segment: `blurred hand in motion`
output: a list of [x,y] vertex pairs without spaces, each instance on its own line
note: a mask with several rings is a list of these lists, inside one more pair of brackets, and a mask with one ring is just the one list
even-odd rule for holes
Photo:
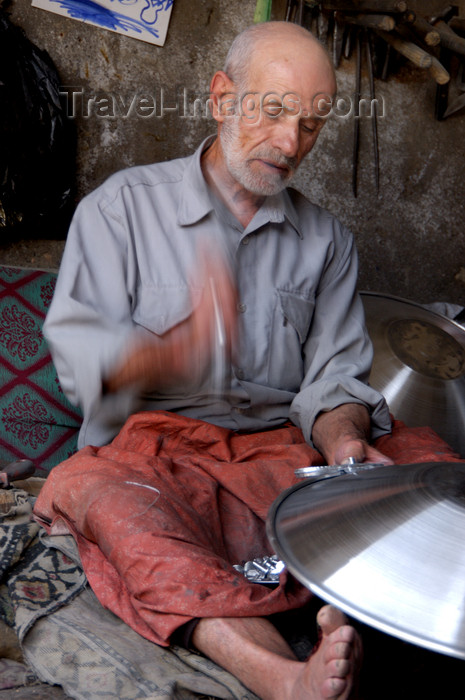
[[190,316],[162,336],[156,336],[139,338],[130,343],[125,355],[115,367],[104,382],[104,392],[109,393],[132,386],[141,391],[163,389],[175,383],[179,384],[204,370],[211,361],[215,346],[216,334],[221,331],[226,356],[230,356],[236,337],[236,289],[230,266],[222,255],[201,250],[200,267],[192,281],[193,287],[202,288],[201,298]]

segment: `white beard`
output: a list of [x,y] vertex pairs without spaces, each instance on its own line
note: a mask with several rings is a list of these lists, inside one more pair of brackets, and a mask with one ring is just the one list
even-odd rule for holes
[[285,157],[279,150],[264,147],[253,152],[253,157],[269,160],[280,165],[285,165],[290,168],[290,173],[285,177],[279,172],[273,173],[272,171],[258,175],[253,171],[241,153],[239,133],[239,116],[227,116],[224,121],[220,133],[220,139],[227,169],[231,176],[248,191],[261,196],[268,196],[277,194],[288,185],[294,173],[295,167],[294,159]]

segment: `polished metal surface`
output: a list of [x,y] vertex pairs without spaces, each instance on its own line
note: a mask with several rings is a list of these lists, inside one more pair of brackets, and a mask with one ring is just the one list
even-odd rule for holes
[[356,619],[409,642],[465,660],[465,463],[425,463],[399,466],[384,466],[337,475],[310,478],[284,492],[272,506],[267,523],[268,535],[274,550],[297,579],[324,600],[334,604]]
[[370,384],[384,395],[394,416],[410,426],[430,426],[461,455],[465,457],[465,329],[459,324],[440,314],[431,311],[417,304],[395,297],[367,292],[361,294],[365,310],[367,327],[374,346],[374,360],[370,376]]
[[383,466],[383,463],[360,463],[355,461],[355,458],[349,456],[348,460],[344,460],[343,464],[335,465],[323,465],[309,466],[295,469],[295,475],[300,478],[315,477],[338,475],[346,473],[357,473],[361,470],[372,469],[379,466]]

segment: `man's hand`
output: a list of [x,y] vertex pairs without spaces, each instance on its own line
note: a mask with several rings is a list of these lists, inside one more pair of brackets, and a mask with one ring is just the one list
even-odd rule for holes
[[367,409],[363,405],[355,403],[341,405],[331,411],[320,414],[314,423],[312,438],[315,446],[324,456],[328,465],[343,464],[349,457],[353,457],[357,463],[372,462],[376,463],[393,464],[392,460],[377,450],[369,444],[370,426],[370,417]]
[[226,354],[230,354],[236,332],[236,291],[229,267],[220,257],[206,254],[202,262],[201,273],[197,273],[196,285],[203,284],[203,292],[201,300],[189,318],[170,330],[163,336],[135,340],[119,363],[105,380],[104,385],[105,391],[109,393],[131,386],[143,391],[166,388],[174,383],[181,383],[198,374],[209,363],[212,353],[215,330],[215,314],[218,306],[222,315]]

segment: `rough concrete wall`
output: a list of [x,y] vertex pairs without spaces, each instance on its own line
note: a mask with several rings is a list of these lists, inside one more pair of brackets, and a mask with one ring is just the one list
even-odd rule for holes
[[[392,294],[423,303],[439,300],[465,305],[465,112],[440,122],[434,118],[435,83],[419,70],[404,70],[402,77],[376,82],[376,96],[384,101],[384,116],[378,119],[380,174],[380,190],[377,196],[374,182],[373,147],[370,119],[361,119],[359,179],[357,199],[352,193],[353,120],[336,119],[329,123],[300,178],[301,187],[317,201],[328,208],[350,227],[356,236],[360,259],[360,285],[362,289]],[[354,88],[353,65],[349,64],[338,72],[339,89],[349,95]],[[364,81],[364,94],[369,95]]]
[[[434,119],[435,82],[421,70],[404,67],[386,82],[376,81],[377,96],[384,101],[384,115],[379,120],[381,182],[378,196],[374,187],[370,119],[362,120],[358,198],[353,198],[351,182],[353,120],[336,118],[327,124],[315,149],[300,172],[297,184],[309,197],[338,215],[355,233],[360,256],[360,287],[424,302],[440,300],[465,305],[464,157],[465,111],[441,123]],[[168,112],[185,88],[190,110],[193,96],[205,94],[212,71],[221,66],[232,37],[253,20],[255,0],[175,0],[165,47],[157,47],[31,7],[28,0],[13,0],[10,6],[11,17],[40,48],[47,50],[57,66],[63,85],[79,87],[75,111],[78,134],[77,187],[79,199],[119,168],[179,156],[190,152],[214,126],[206,117],[183,117],[183,106]],[[62,241],[22,241],[0,247],[0,262],[55,267],[59,264]],[[157,98],[156,115],[146,119],[133,108],[127,117],[122,116],[135,96],[143,94]],[[339,91],[348,96],[354,91],[354,60],[343,61],[338,71]],[[111,119],[106,100],[113,95],[121,100],[118,115]],[[282,19],[284,2],[274,2],[274,16]],[[363,93],[368,95],[367,76],[363,75]],[[160,117],[162,92],[165,100],[165,113]],[[95,95],[99,103],[88,102]]]

